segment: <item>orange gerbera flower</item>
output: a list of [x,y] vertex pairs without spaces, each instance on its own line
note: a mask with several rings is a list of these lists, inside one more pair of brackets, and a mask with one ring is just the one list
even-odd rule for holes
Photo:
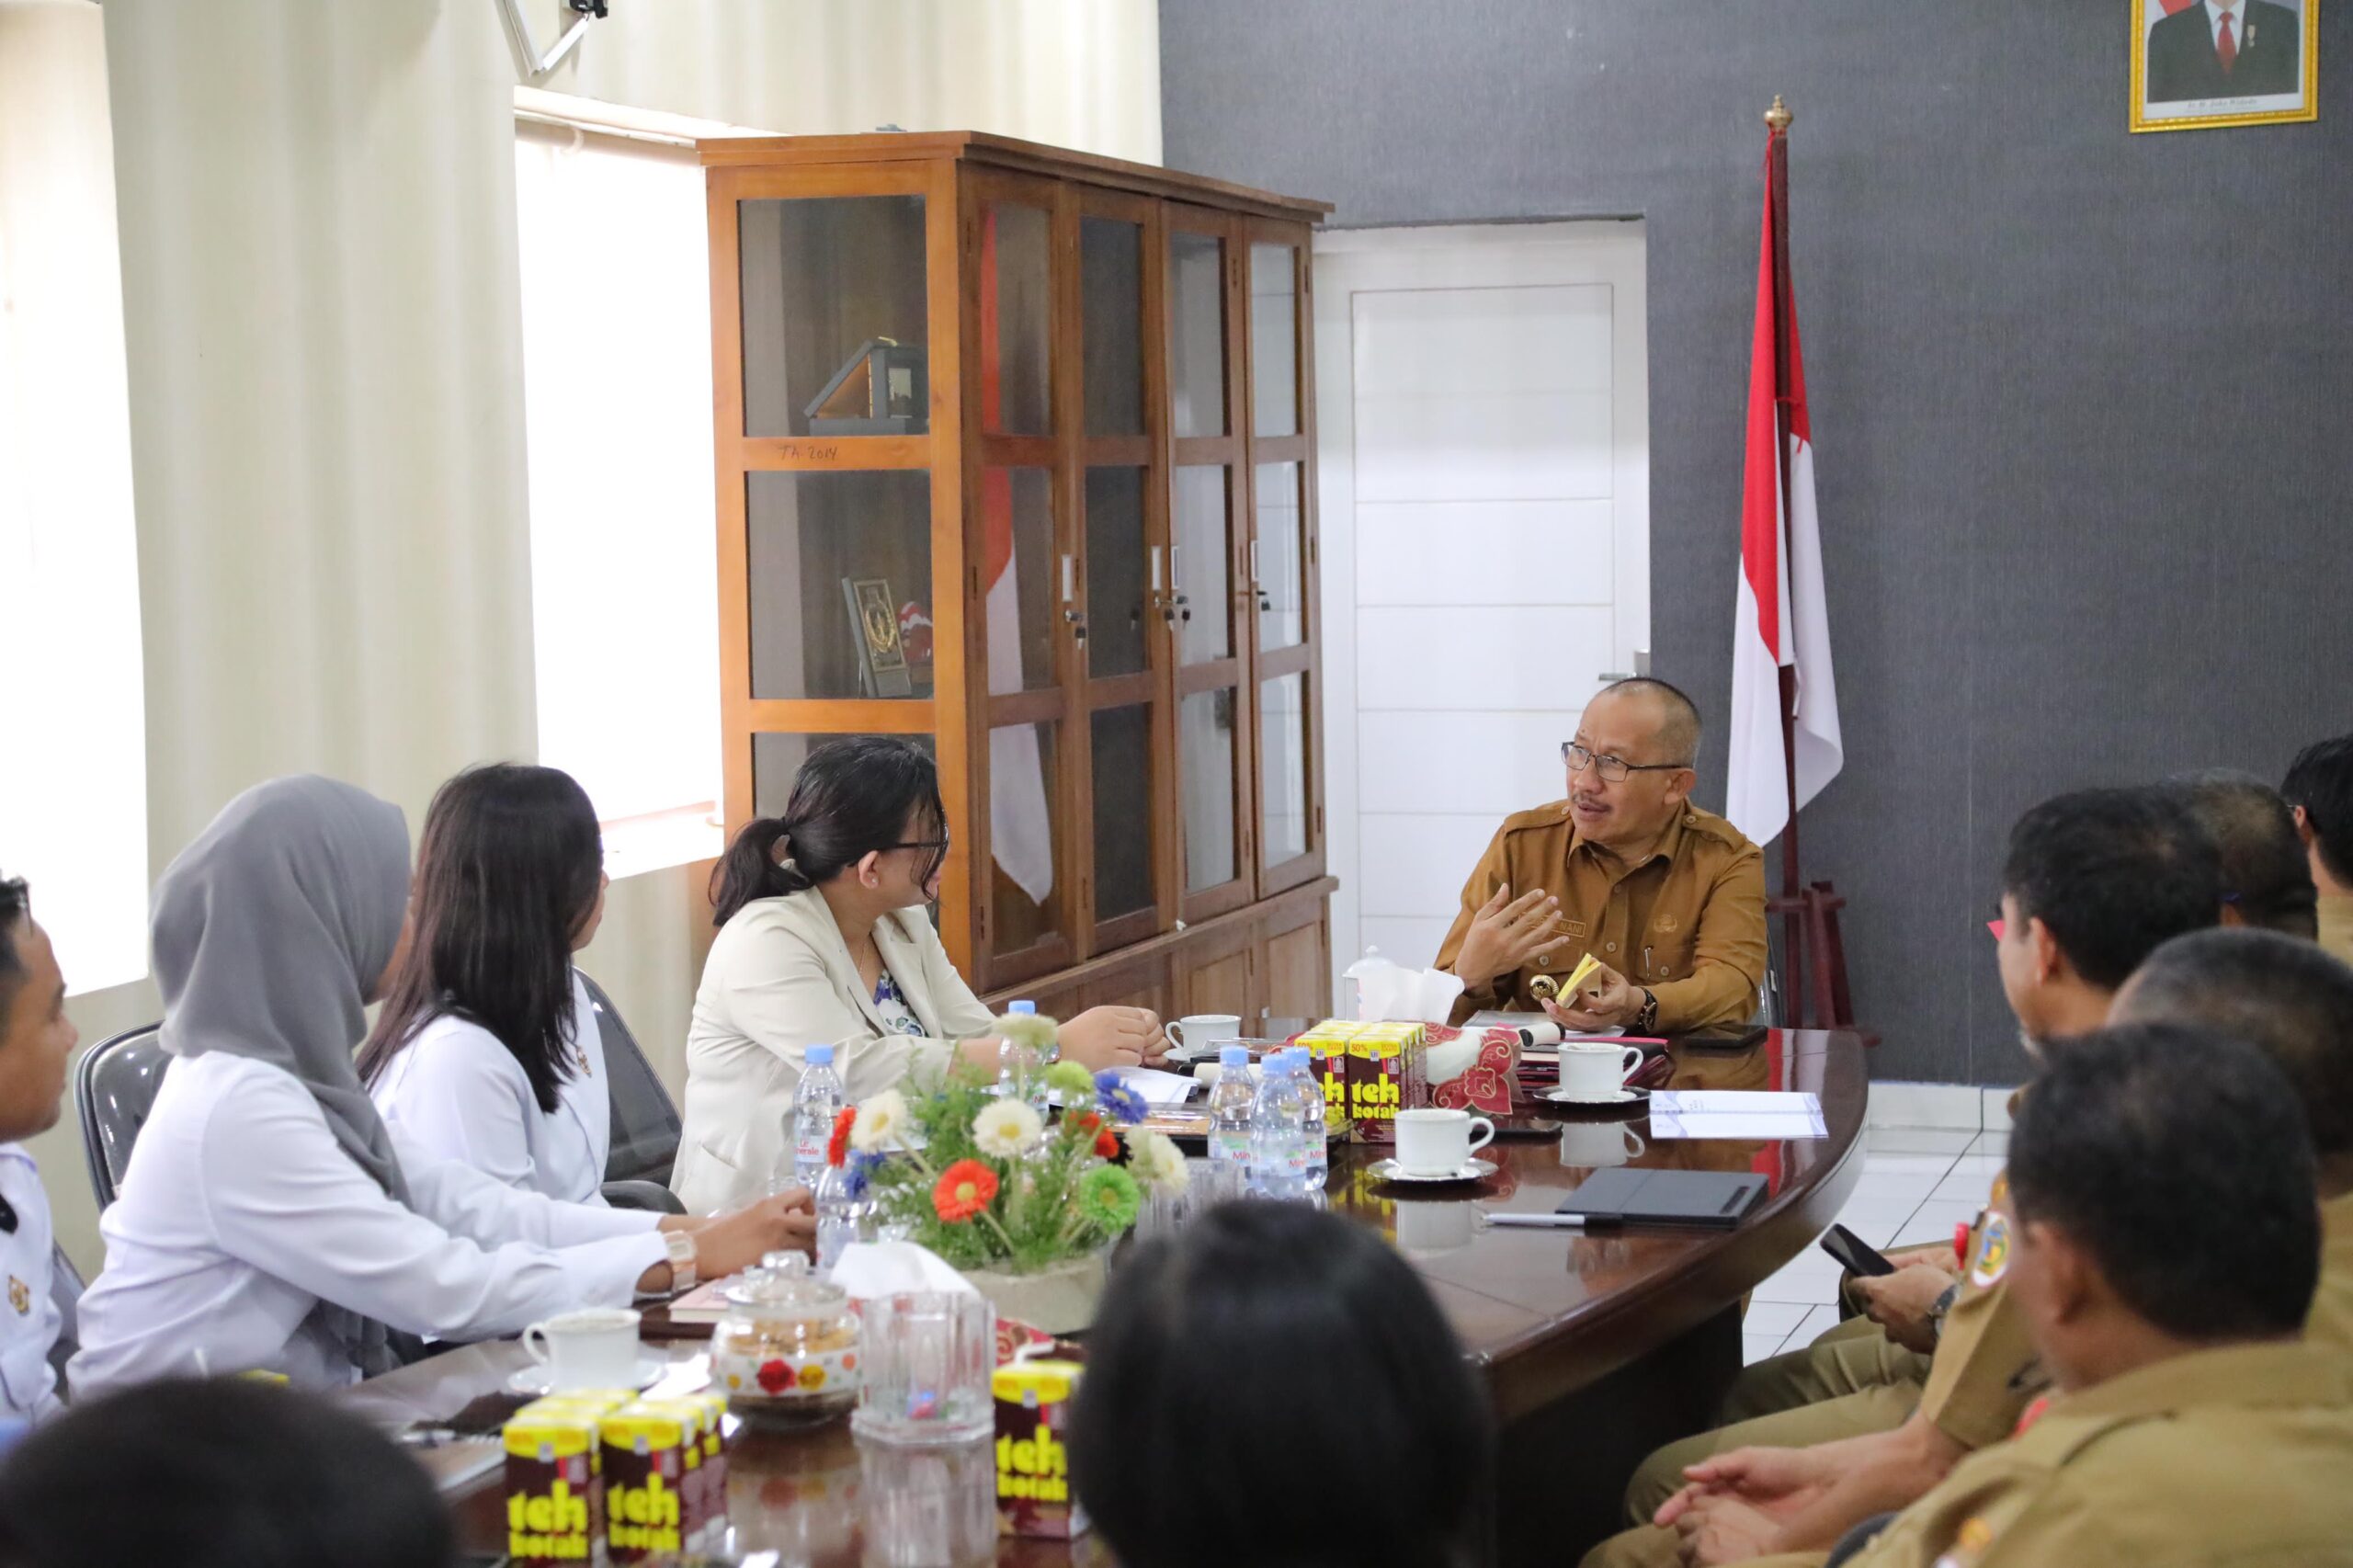
[[958,1223],[969,1221],[984,1210],[999,1191],[999,1179],[990,1168],[977,1160],[964,1159],[948,1166],[934,1187],[933,1199],[936,1211],[944,1222]]
[[1074,1127],[1082,1134],[1090,1136],[1100,1131],[1104,1125],[1101,1116],[1092,1111],[1077,1113],[1072,1119]]
[[1099,1132],[1095,1140],[1094,1152],[1099,1157],[1108,1160],[1115,1160],[1121,1150],[1118,1135],[1106,1129]]
[[831,1165],[842,1165],[847,1158],[849,1136],[857,1118],[857,1108],[853,1106],[845,1106],[838,1114],[829,1138],[827,1152],[827,1163]]

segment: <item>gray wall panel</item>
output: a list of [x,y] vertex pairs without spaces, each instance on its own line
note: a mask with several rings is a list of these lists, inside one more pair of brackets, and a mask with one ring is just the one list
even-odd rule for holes
[[[2007,1083],[2020,1063],[1984,929],[2008,822],[2053,790],[2223,763],[2275,776],[2302,740],[2353,728],[2342,676],[2353,649],[2353,566],[2342,540],[2353,508],[2353,7],[2325,9],[2318,125],[2128,136],[2124,0],[1954,6],[1888,0],[1162,0],[1165,141],[1170,165],[1336,201],[1340,225],[1641,215],[1649,226],[1654,656],[1720,726],[1726,710],[1745,384],[1758,217],[1762,107],[1779,91],[1792,103],[1793,258],[1804,332],[1847,768],[1803,817],[1809,874],[1835,877],[1854,904],[1847,936],[1859,1011],[1886,1034],[1881,1075]],[[1703,772],[1702,801],[1722,800],[1722,747]]]

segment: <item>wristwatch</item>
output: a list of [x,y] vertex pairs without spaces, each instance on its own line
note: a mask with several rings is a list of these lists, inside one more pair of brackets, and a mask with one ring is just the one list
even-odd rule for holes
[[1633,1026],[1636,1030],[1646,1034],[1655,1028],[1658,1006],[1657,997],[1647,987],[1643,990],[1643,1001],[1633,1021]]
[[693,1233],[683,1229],[661,1232],[672,1271],[672,1290],[681,1292],[691,1290],[699,1281],[697,1246]]
[[1943,1291],[1932,1305],[1927,1315],[1932,1339],[1940,1342],[1946,1321],[1959,1296],[1961,1286],[1957,1281]]

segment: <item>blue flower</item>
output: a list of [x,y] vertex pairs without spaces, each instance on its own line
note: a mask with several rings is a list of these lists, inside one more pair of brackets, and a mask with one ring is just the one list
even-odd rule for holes
[[883,1161],[884,1156],[874,1153],[853,1153],[844,1166],[844,1184],[846,1196],[853,1201],[861,1201],[868,1196],[871,1174]]
[[1096,1075],[1095,1081],[1098,1103],[1120,1123],[1134,1124],[1144,1120],[1149,1114],[1148,1104],[1141,1093],[1122,1083],[1113,1071],[1107,1070]]

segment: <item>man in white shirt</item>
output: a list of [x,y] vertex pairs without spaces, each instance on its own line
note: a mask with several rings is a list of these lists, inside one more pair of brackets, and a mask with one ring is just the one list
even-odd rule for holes
[[2302,71],[2298,12],[2270,0],[2198,0],[2156,22],[2147,35],[2146,99],[2151,103],[2259,97],[2301,91]]
[[21,1142],[49,1129],[58,1121],[69,1055],[78,1038],[63,1009],[65,985],[48,936],[31,917],[28,890],[23,881],[0,878],[0,1419],[40,1420],[62,1408],[50,1359],[62,1323],[51,1294],[52,1223],[38,1168]]

